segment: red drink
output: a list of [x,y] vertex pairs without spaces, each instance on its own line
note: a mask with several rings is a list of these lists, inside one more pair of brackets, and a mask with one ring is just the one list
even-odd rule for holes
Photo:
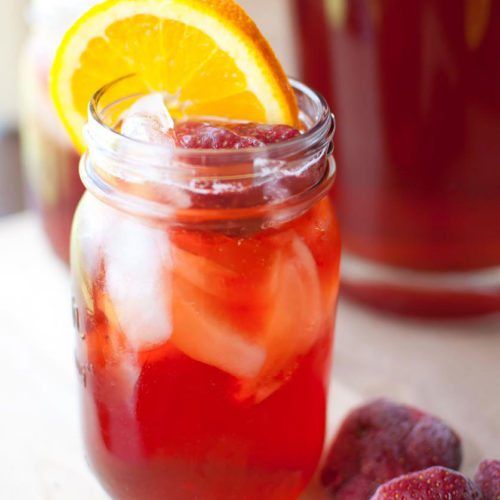
[[[177,148],[168,162],[175,165],[165,181],[165,168],[157,164],[168,151],[152,145],[139,145],[122,136],[106,149],[106,113],[113,117],[113,106],[94,104],[99,119],[89,118],[89,152],[82,160],[82,175],[89,192],[84,197],[75,217],[72,261],[76,324],[80,334],[76,359],[82,382],[82,402],[86,445],[93,468],[108,492],[119,499],[216,499],[295,498],[305,488],[317,466],[323,448],[333,320],[338,288],[339,234],[330,201],[325,196],[334,176],[330,156],[333,123],[325,104],[308,88],[296,85],[299,103],[312,130],[294,139],[252,150],[201,151]],[[191,146],[200,133],[198,129],[191,137],[177,140]],[[259,136],[254,125],[246,126],[246,138]],[[116,151],[124,151],[121,163],[116,164]],[[141,170],[129,170],[142,157]],[[183,125],[184,133],[194,127]]]
[[329,2],[322,0],[296,0],[298,27],[301,37],[302,65],[306,81],[319,89],[335,107],[339,123],[338,160],[341,167],[335,193],[342,230],[345,254],[343,278],[344,290],[362,300],[386,309],[427,315],[456,315],[500,311],[500,285],[495,277],[500,265],[500,142],[497,137],[500,126],[500,3],[487,0],[411,0],[402,4],[396,0],[360,0]]

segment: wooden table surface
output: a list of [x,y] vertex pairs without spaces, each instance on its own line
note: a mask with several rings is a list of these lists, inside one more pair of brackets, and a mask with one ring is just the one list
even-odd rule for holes
[[[25,213],[0,220],[0,441],[2,449],[0,471],[2,498],[21,500],[59,499],[70,500],[100,500],[106,498],[85,464],[78,423],[76,380],[73,357],[74,336],[71,320],[67,270],[51,257],[33,215]],[[440,416],[455,427],[464,439],[465,452],[464,471],[471,473],[482,457],[500,457],[500,317],[476,321],[440,322],[412,321],[377,314],[342,300],[339,306],[330,414],[330,434],[348,409],[368,398],[382,395],[419,406]]]

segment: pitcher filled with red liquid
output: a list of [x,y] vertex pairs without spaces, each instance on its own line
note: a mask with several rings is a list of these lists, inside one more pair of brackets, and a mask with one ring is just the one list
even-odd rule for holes
[[321,90],[335,109],[341,127],[337,141],[340,172],[334,193],[343,234],[344,251],[342,279],[345,292],[364,302],[397,312],[439,316],[500,312],[500,57],[500,3],[488,0],[295,0],[297,26],[303,74],[307,82]]
[[[324,100],[303,84],[294,83],[304,127],[302,135],[283,127],[225,123],[224,130],[245,130],[245,137],[256,137],[265,129],[277,142],[247,149],[198,149],[205,125],[195,122],[176,123],[177,145],[141,143],[125,136],[114,118],[136,96],[121,95],[120,87],[125,78],[100,91],[92,101],[87,131],[88,153],[82,157],[81,174],[87,190],[76,213],[72,243],[74,316],[79,335],[76,358],[80,376],[85,443],[92,467],[107,491],[119,499],[203,498],[216,499],[295,498],[304,489],[316,469],[323,447],[334,312],[337,298],[340,245],[337,225],[327,193],[334,178],[332,151],[333,119]],[[220,135],[222,124],[210,124],[210,134]]]

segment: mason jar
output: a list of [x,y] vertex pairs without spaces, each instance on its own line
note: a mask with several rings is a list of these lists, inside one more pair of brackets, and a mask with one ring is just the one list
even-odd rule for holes
[[128,100],[138,98],[122,92],[121,87],[130,89],[130,82],[121,80],[98,92],[91,102],[86,135],[89,150],[81,159],[80,172],[87,190],[77,210],[72,237],[72,282],[75,326],[78,332],[76,354],[82,400],[83,427],[88,458],[99,480],[114,498],[135,499],[192,498],[219,499],[294,498],[305,488],[319,463],[324,441],[333,324],[338,290],[340,248],[338,227],[328,194],[336,169],[332,158],[333,120],[325,101],[305,85],[292,81],[301,111],[304,134],[282,143],[243,150],[190,150],[134,141],[112,130]]

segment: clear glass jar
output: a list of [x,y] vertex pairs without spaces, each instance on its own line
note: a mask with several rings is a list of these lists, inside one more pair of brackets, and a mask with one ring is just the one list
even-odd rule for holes
[[384,309],[413,314],[442,316],[500,312],[500,141],[498,137],[500,125],[500,3],[492,0],[409,0],[402,5],[396,0],[295,0],[303,75],[306,82],[318,88],[335,107],[338,119],[342,124],[337,143],[340,172],[335,190],[335,200],[342,229],[344,249],[342,279],[344,290],[357,299]]
[[295,498],[306,486],[318,464],[323,446],[333,325],[338,289],[340,245],[337,224],[328,195],[336,171],[331,157],[334,122],[325,101],[306,86],[293,81],[306,133],[284,143],[244,150],[177,150],[130,140],[111,129],[130,99],[117,81],[94,97],[86,132],[89,151],[82,157],[80,171],[87,189],[75,217],[72,241],[72,275],[75,324],[79,333],[76,354],[80,377],[85,441],[90,462],[102,485],[116,499],[202,498],[215,499]]
[[82,12],[97,1],[93,0],[73,0],[69,2],[61,0],[32,0],[29,12],[30,32],[22,54],[20,68],[20,129],[22,149],[22,160],[30,201],[40,217],[44,230],[55,253],[66,262],[69,260],[69,239],[71,224],[76,206],[83,193],[84,189],[78,174],[78,165],[80,156],[73,147],[55,112],[48,90],[48,79],[51,65],[58,44],[65,31]]

